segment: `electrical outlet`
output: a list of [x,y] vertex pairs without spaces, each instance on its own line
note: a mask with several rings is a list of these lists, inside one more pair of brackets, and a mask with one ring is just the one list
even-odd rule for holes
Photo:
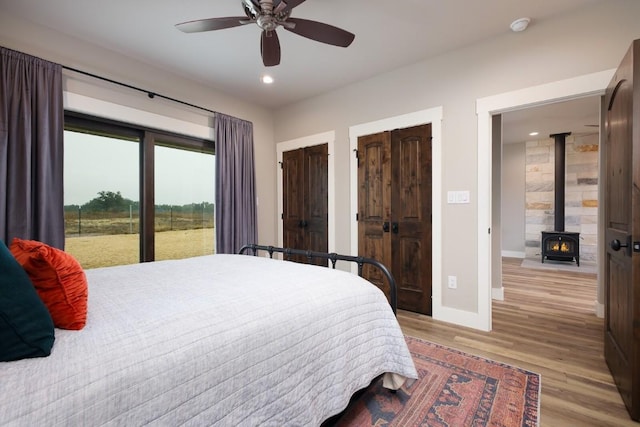
[[455,276],[448,276],[448,288],[451,289],[457,289],[457,277]]

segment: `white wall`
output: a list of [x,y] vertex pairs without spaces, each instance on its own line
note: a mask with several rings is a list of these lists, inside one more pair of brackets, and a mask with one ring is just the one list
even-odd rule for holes
[[348,183],[349,158],[348,130],[351,126],[439,106],[443,107],[443,136],[442,195],[451,190],[470,190],[472,203],[465,205],[443,203],[442,277],[455,274],[458,278],[458,290],[448,289],[445,283],[434,283],[433,287],[441,287],[443,304],[461,312],[478,313],[478,203],[477,182],[478,168],[476,99],[615,68],[633,39],[640,38],[640,3],[636,0],[614,0],[596,4],[576,13],[541,22],[536,22],[525,33],[515,34],[506,32],[503,36],[375,77],[279,110],[276,114],[276,140],[289,140],[331,129],[336,131],[336,181],[338,185],[336,193],[337,224],[336,251],[346,252],[350,247],[349,196],[352,189],[340,183]]
[[[273,113],[267,109],[250,104],[202,85],[114,52],[30,23],[3,12],[0,16],[0,45],[70,67],[135,86],[215,111],[253,122],[254,130],[258,207],[258,222],[259,244],[276,245],[276,155],[274,138]],[[200,110],[180,105],[157,97],[152,100],[142,93],[65,71],[65,91],[135,108],[203,126],[212,126],[211,115]]]
[[525,144],[523,142],[502,145],[502,248],[502,255],[507,256],[524,258],[525,254]]

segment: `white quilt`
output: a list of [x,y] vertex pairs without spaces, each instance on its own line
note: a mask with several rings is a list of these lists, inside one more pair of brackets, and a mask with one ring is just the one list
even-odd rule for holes
[[316,426],[345,408],[351,395],[382,373],[396,373],[395,378],[416,378],[416,372],[400,328],[382,292],[358,276],[337,270],[257,257],[233,255],[215,255],[176,261],[168,261],[86,270],[89,286],[89,313],[86,327],[80,331],[56,330],[56,340],[50,357],[0,363],[0,424],[14,426],[136,426],[143,425],[180,426]]

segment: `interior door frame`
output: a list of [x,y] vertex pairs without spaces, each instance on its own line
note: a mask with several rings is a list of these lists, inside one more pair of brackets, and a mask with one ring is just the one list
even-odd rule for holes
[[[611,69],[603,71],[496,95],[477,99],[476,110],[478,121],[478,162],[477,166],[478,198],[478,250],[478,307],[476,328],[490,331],[492,325],[491,308],[492,276],[491,265],[492,261],[491,236],[487,231],[492,225],[492,115],[557,102],[589,96],[603,96],[608,85],[616,70]],[[599,220],[598,229],[599,241],[603,241],[600,237],[602,226]],[[601,277],[602,262],[598,262],[598,276]],[[598,260],[602,259],[599,251]],[[602,286],[599,280],[598,287]],[[599,214],[600,219],[604,216]]]
[[[356,125],[349,127],[350,151],[350,203],[351,255],[358,256],[358,224],[356,218],[358,210],[358,163],[355,155],[358,145],[358,137],[397,129],[417,126],[430,123],[432,127],[432,316],[435,320],[441,315],[442,301],[442,262],[441,258],[442,252],[442,127],[443,110],[442,106]],[[358,272],[355,264],[351,266],[353,273]]]
[[277,220],[278,246],[282,247],[283,243],[283,221],[281,215],[283,211],[283,183],[282,170],[280,165],[283,158],[283,152],[324,144],[328,144],[328,206],[328,253],[335,252],[335,220],[336,216],[335,207],[335,131],[330,131],[281,142],[276,144],[277,164],[277,188],[278,218]]

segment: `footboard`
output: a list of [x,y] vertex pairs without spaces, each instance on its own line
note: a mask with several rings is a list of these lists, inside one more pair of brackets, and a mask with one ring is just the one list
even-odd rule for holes
[[271,246],[265,246],[253,244],[243,246],[239,251],[239,254],[244,254],[251,250],[253,255],[257,255],[258,251],[267,251],[271,259],[274,253],[282,253],[287,260],[293,255],[305,256],[310,262],[315,259],[325,259],[330,261],[334,270],[336,265],[337,261],[344,261],[356,263],[358,266],[358,275],[362,276],[364,264],[369,264],[379,269],[387,279],[390,287],[390,304],[394,314],[397,314],[397,296],[396,283],[393,276],[386,266],[376,260],[371,258],[342,255],[334,253],[330,253],[318,252],[288,248],[283,248]]

